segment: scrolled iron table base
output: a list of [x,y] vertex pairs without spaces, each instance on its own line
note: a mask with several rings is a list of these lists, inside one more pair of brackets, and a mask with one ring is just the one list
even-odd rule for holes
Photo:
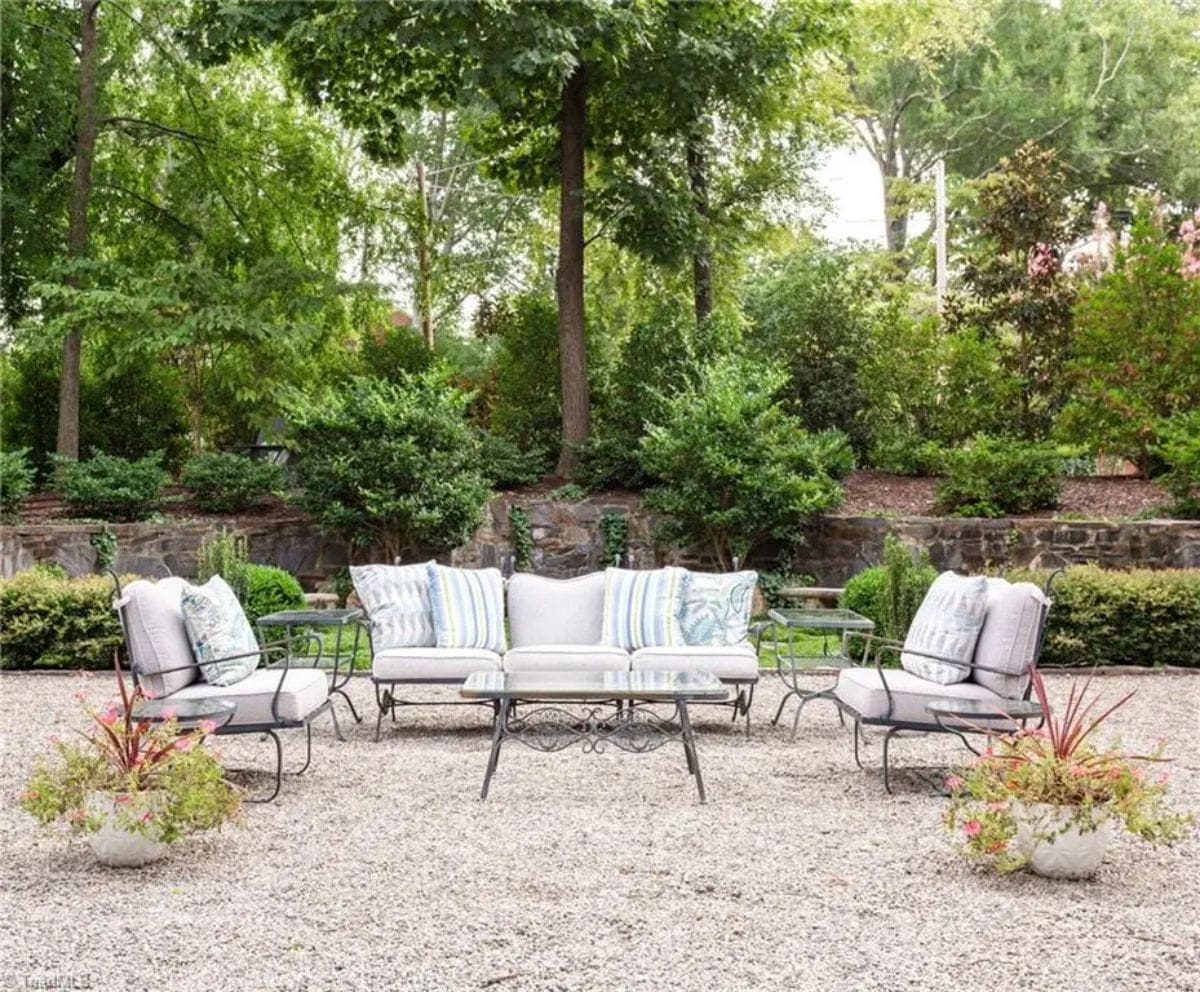
[[506,697],[500,700],[500,709],[495,720],[490,754],[480,797],[487,799],[491,780],[497,768],[501,747],[507,741],[517,742],[537,751],[552,753],[578,745],[584,753],[601,754],[610,746],[628,753],[649,753],[669,744],[680,744],[684,749],[689,774],[694,777],[701,803],[707,801],[686,700],[675,701],[671,714],[665,716],[632,701],[619,700],[606,704],[581,703],[547,704],[543,701],[530,701],[531,708],[524,708],[527,701]]

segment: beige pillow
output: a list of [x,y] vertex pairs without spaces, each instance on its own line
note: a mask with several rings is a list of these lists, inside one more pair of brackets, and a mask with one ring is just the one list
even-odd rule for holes
[[1025,691],[1037,649],[1041,618],[1049,602],[1041,589],[1031,582],[1011,583],[1001,578],[988,578],[987,583],[987,608],[986,617],[976,645],[974,660],[976,664],[1001,671],[997,672],[976,669],[973,673],[974,681],[1007,698],[1020,698]]
[[[965,577],[947,570],[934,581],[921,604],[908,632],[901,657],[902,667],[916,676],[938,684],[947,685],[967,680],[970,676],[970,669],[967,665],[973,658],[977,641],[985,616],[987,596],[987,584],[984,577]],[[947,664],[911,652],[921,652],[950,660],[964,662],[963,666]]]

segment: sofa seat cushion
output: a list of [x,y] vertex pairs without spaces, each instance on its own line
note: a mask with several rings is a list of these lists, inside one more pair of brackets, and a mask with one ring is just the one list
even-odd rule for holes
[[526,573],[513,574],[507,585],[507,605],[512,645],[518,648],[536,645],[596,645],[601,641],[605,588],[604,572],[594,572],[571,579],[553,579]]
[[[157,698],[171,694],[196,681],[199,671],[195,666],[195,659],[184,621],[181,596],[189,584],[180,577],[167,577],[156,582],[140,579],[125,585],[121,600],[116,604],[122,612],[131,662],[145,694],[150,698]],[[181,669],[163,674],[164,670]]]
[[500,655],[494,651],[476,648],[448,648],[422,647],[418,648],[395,648],[378,652],[374,656],[372,664],[372,677],[380,681],[435,680],[464,680],[469,675],[478,671],[501,671]]
[[571,671],[624,672],[630,670],[631,655],[624,649],[607,646],[568,644],[549,644],[510,649],[504,656],[503,669],[507,672],[540,672]]
[[973,669],[973,680],[1007,698],[1017,699],[1023,695],[1029,681],[1029,672],[1036,659],[1042,618],[1049,604],[1042,590],[1030,582],[1011,583],[1002,578],[987,578],[987,614],[975,648],[974,662],[983,668]]
[[[240,726],[276,723],[276,718],[272,711],[272,701],[280,682],[283,669],[259,668],[238,682],[227,686],[217,686],[204,682],[196,682],[171,695],[170,700],[220,698],[236,703],[237,709],[228,726]],[[309,716],[328,699],[328,686],[325,671],[309,668],[288,669],[279,694],[277,710],[280,720],[299,721]]]
[[[944,685],[923,679],[905,670],[886,670],[885,675],[887,691],[878,671],[873,668],[851,668],[840,671],[834,694],[838,699],[863,717],[869,719],[889,719],[893,721],[935,725],[936,721],[924,707],[930,702],[946,699],[995,699],[998,704],[1003,700],[989,689],[973,682],[960,682]],[[891,693],[892,707],[889,714],[888,689]]]
[[727,646],[667,647],[646,647],[633,652],[632,671],[672,671],[707,672],[721,679],[756,681],[759,675],[757,653],[750,644]]

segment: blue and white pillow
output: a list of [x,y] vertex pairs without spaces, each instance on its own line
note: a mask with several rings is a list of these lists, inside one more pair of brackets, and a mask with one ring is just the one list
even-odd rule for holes
[[437,648],[479,648],[501,653],[506,650],[503,579],[497,569],[463,569],[444,566],[432,562],[427,565],[428,586]]
[[[259,660],[257,638],[236,595],[222,577],[214,576],[201,586],[187,585],[181,592],[181,610],[191,647],[206,682],[219,686],[233,685],[247,677],[257,668]],[[240,658],[231,658],[236,655],[248,655]]]
[[747,638],[752,606],[753,591],[757,581],[757,572],[749,570],[740,572],[715,574],[688,571],[685,578],[679,617],[685,644],[691,646],[730,646],[743,644]]
[[430,583],[428,572],[431,562],[399,566],[379,564],[351,566],[350,573],[356,591],[370,620],[373,650],[396,648],[435,646],[436,640],[429,591]]
[[671,647],[684,645],[684,641],[679,622],[679,612],[686,569],[671,567],[654,570],[628,570],[609,567],[606,574],[602,635],[603,644],[634,650],[645,647]]

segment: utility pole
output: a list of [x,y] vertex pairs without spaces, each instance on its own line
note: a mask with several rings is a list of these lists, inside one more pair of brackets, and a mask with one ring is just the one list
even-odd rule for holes
[[945,168],[944,160],[939,158],[935,164],[935,207],[936,299],[938,312],[942,313],[947,289],[947,244],[946,211]]
[[429,267],[429,211],[425,185],[425,169],[422,161],[418,161],[416,164],[418,203],[418,276],[416,289],[416,303],[419,313],[423,338],[427,347],[432,349],[434,345],[432,318],[432,298]]

